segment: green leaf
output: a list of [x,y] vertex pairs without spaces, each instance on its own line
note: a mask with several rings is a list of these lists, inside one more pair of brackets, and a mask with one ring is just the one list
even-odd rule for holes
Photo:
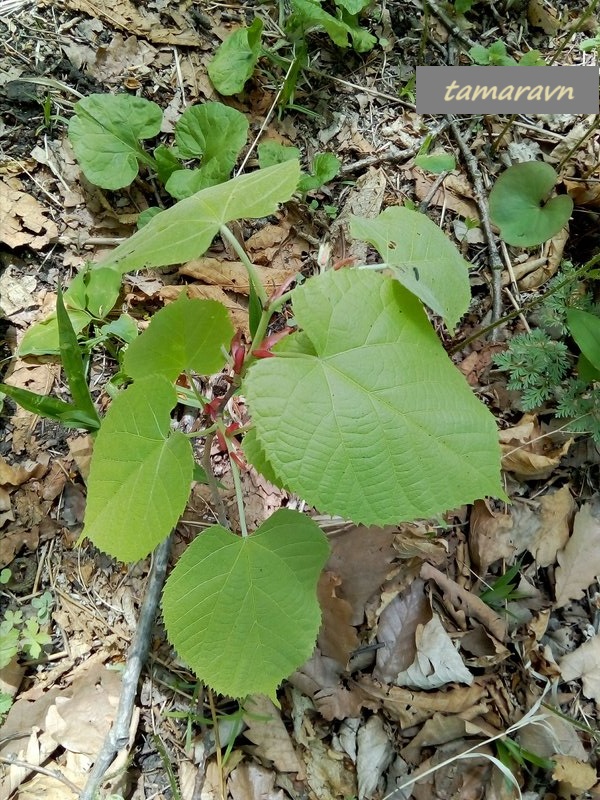
[[[173,150],[162,144],[154,149],[154,157],[156,164],[157,176],[164,186],[173,172],[181,169],[181,162]],[[138,225],[140,224],[138,219]]]
[[349,270],[324,272],[293,291],[293,314],[303,332],[287,337],[284,349],[274,348],[279,357],[261,360],[250,367],[243,386],[260,444],[276,475],[292,490],[322,511],[376,526],[427,517],[489,494],[503,495],[500,480],[500,455],[494,418],[473,393],[445,353],[419,302],[395,280],[372,272]]
[[475,0],[455,0],[454,7],[455,11],[460,14],[464,14],[471,9],[474,4]]
[[580,354],[576,366],[577,374],[580,380],[587,383],[600,382],[600,370],[596,369],[584,355]]
[[184,158],[202,158],[202,166],[195,170],[178,170],[172,173],[166,185],[167,191],[179,200],[190,196],[200,190],[227,180],[247,139],[248,131],[248,123],[245,116],[237,110],[216,102],[211,102],[187,109],[176,125],[176,137],[179,154]]
[[200,256],[207,250],[222,224],[241,218],[258,218],[268,216],[276,211],[279,203],[288,201],[295,192],[299,177],[299,165],[297,161],[290,161],[270,168],[243,175],[220,185],[208,188],[153,217],[146,226],[116,248],[98,266],[111,266],[123,274],[132,270],[181,263]]
[[220,371],[227,359],[222,349],[228,350],[234,331],[226,309],[220,302],[212,300],[189,299],[183,292],[176,301],[164,307],[154,315],[147,329],[130,344],[124,356],[124,370],[134,380],[150,375],[161,375],[173,382],[186,369],[202,375],[209,375]]
[[251,275],[249,275],[249,299],[248,303],[249,325],[249,329],[252,339],[255,337],[262,315],[263,310],[261,301]]
[[144,227],[155,216],[161,213],[162,209],[158,207],[149,207],[143,211],[139,214],[137,222],[137,226],[138,230]]
[[351,217],[350,229],[352,237],[372,243],[397,280],[442,318],[451,330],[468,308],[470,301],[469,266],[443,232],[424,214],[397,205],[386,209],[374,219]]
[[566,194],[547,199],[557,180],[557,174],[548,163],[535,161],[513,165],[500,175],[490,193],[489,200],[490,217],[493,223],[499,227],[501,236],[508,244],[521,247],[528,247],[540,244],[551,238],[567,224],[573,210],[573,200]]
[[321,615],[316,596],[316,583],[330,551],[326,537],[311,519],[297,512],[283,509],[276,512],[251,536],[242,539],[216,524],[197,537],[182,555],[166,583],[163,598],[163,615],[168,636],[177,651],[203,681],[220,693],[237,698],[260,692],[274,698],[277,686],[311,655],[320,624]]
[[5,629],[0,628],[0,669],[2,669],[10,663],[19,650],[18,646],[20,633],[17,628],[9,627]]
[[329,36],[333,43],[342,48],[348,47],[348,35],[350,31],[349,27],[340,20],[323,10],[319,0],[292,0],[292,14],[286,27],[293,36],[298,35],[304,38],[309,31],[315,28],[322,28]]
[[84,360],[78,342],[77,337],[64,304],[62,291],[59,285],[57,295],[57,306],[56,310],[59,335],[60,354],[63,368],[67,377],[69,387],[74,407],[88,418],[96,422],[95,428],[100,428],[100,421],[91,396],[87,383]]
[[98,333],[104,337],[112,336],[117,338],[128,344],[132,343],[138,336],[138,329],[135,320],[127,314],[123,313],[116,319],[100,327]]
[[319,188],[326,183],[334,179],[339,172],[341,165],[340,160],[334,155],[330,153],[322,153],[316,155],[313,160],[312,167],[312,174],[304,176],[299,180],[298,189],[303,192],[311,191]]
[[75,406],[53,397],[38,394],[22,388],[0,383],[0,390],[10,397],[26,410],[44,417],[56,420],[66,427],[87,429],[91,431],[98,430],[99,422],[96,414],[92,415],[83,410],[79,409]]
[[180,432],[171,430],[170,412],[177,402],[175,389],[167,379],[156,374],[135,382],[113,400],[95,441],[90,470],[84,528],[79,541],[87,536],[98,548],[123,561],[134,561],[144,558],[170,533],[184,509],[188,498],[192,479],[194,460],[189,439]]
[[267,141],[259,144],[257,149],[258,153],[258,162],[261,169],[265,168],[291,160],[300,159],[300,150],[296,147],[286,146],[273,141]]
[[546,64],[545,60],[539,50],[530,50],[521,56],[518,62],[520,66],[545,66]]
[[432,173],[437,174],[455,169],[456,163],[454,155],[441,150],[415,156],[415,164],[421,168]]
[[217,91],[224,96],[228,96],[240,93],[243,89],[246,82],[252,74],[261,52],[261,40],[263,25],[261,18],[256,17],[250,27],[236,30],[220,45],[207,69],[209,77]]
[[229,169],[233,167],[240,152],[246,143],[248,132],[248,123],[244,114],[219,102],[209,102],[186,109],[176,124],[175,133],[179,154],[183,159],[203,157],[205,163],[214,159],[227,165]]
[[595,370],[600,370],[600,318],[593,314],[574,308],[568,308],[566,312],[566,316],[568,328],[576,343],[587,360]]
[[280,488],[284,488],[280,479],[274,470],[272,465],[268,460],[260,443],[256,435],[256,428],[251,428],[245,435],[243,439],[242,446],[244,454],[249,463],[270,482],[274,485]]
[[[56,315],[54,312],[47,318],[28,329],[25,334],[18,349],[19,358],[29,355],[51,355],[58,354],[60,350],[58,327]],[[93,320],[87,312],[74,309],[68,309],[68,314],[75,332],[79,333],[87,327]]]
[[79,100],[74,107],[75,114],[69,122],[69,137],[79,163],[89,181],[105,189],[115,190],[129,185],[137,176],[140,163],[155,164],[138,142],[156,136],[160,131],[162,120],[162,111],[158,105],[142,98],[126,94],[94,94]]

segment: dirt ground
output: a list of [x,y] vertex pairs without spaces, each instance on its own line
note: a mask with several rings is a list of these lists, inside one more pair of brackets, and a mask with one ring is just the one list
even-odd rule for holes
[[[48,357],[17,357],[17,347],[25,332],[54,308],[57,288],[134,232],[138,216],[156,201],[156,187],[142,175],[127,189],[111,192],[90,185],[81,172],[66,134],[75,101],[92,93],[126,92],[153,100],[166,112],[159,140],[168,141],[178,116],[190,105],[219,99],[246,114],[254,137],[299,147],[306,165],[317,152],[332,152],[343,164],[337,178],[269,219],[245,223],[239,228],[252,260],[279,282],[316,273],[323,258],[372,260],[375,252],[350,240],[346,221],[351,213],[373,217],[386,207],[411,202],[438,223],[471,264],[472,306],[452,338],[438,325],[445,346],[473,389],[498,418],[508,504],[481,501],[449,512],[441,519],[370,532],[339,519],[324,518],[250,470],[243,477],[249,526],[254,527],[283,505],[307,510],[325,529],[333,550],[318,587],[324,619],[314,656],[281,686],[278,706],[263,696],[248,697],[243,706],[204,687],[176,656],[157,620],[126,743],[104,777],[100,797],[259,800],[513,798],[520,792],[529,800],[597,796],[598,705],[600,701],[600,553],[599,452],[591,437],[561,431],[548,407],[526,414],[491,359],[513,335],[536,323],[526,312],[499,329],[498,336],[466,340],[493,319],[495,300],[506,314],[541,294],[565,258],[579,266],[600,250],[600,143],[593,116],[457,118],[454,126],[416,113],[411,85],[415,65],[466,63],[469,46],[502,40],[511,55],[537,49],[548,63],[589,5],[585,1],[478,2],[466,16],[456,17],[450,3],[375,1],[361,23],[380,40],[368,54],[336,48],[322,32],[309,36],[310,66],[300,75],[292,107],[276,108],[284,72],[264,58],[241,94],[221,99],[209,80],[206,65],[229,33],[260,15],[270,44],[278,40],[286,3],[133,2],[0,0],[0,357],[2,381],[44,394],[69,397],[59,363]],[[0,652],[30,619],[32,642],[0,670],[0,798],[76,797],[115,719],[123,673],[145,590],[151,561],[125,566],[77,539],[82,529],[91,443],[88,436],[24,412],[5,397],[0,413]],[[577,197],[568,230],[528,252],[498,244],[502,270],[490,270],[493,254],[480,226],[484,213],[464,151],[472,153],[486,191],[509,162],[537,157],[562,166],[563,189],[588,180],[589,193]],[[187,286],[196,296],[218,299],[227,306],[236,325],[248,329],[248,297],[228,245],[217,239],[206,256],[232,265],[217,274],[205,263],[128,275],[120,302],[140,323]],[[174,538],[173,560],[216,516],[207,487],[197,483]],[[457,157],[456,169],[436,176],[413,163],[426,136],[443,125],[435,142]],[[103,387],[117,369],[114,354],[99,347],[90,362],[93,394],[101,411],[111,402]],[[576,44],[598,32],[595,12],[558,55],[557,64],[596,63],[594,53],[582,53]],[[225,460],[215,447],[213,465],[233,519],[236,498]],[[480,596],[517,563],[512,595],[488,604]],[[420,689],[398,680],[419,655],[427,661]],[[510,121],[499,147],[491,146]]]

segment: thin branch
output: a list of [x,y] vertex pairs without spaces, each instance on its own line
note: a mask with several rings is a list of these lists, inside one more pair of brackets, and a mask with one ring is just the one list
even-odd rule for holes
[[136,631],[128,654],[127,661],[122,680],[122,689],[116,716],[114,723],[106,738],[90,773],[85,787],[81,793],[80,800],[94,800],[103,778],[117,753],[126,746],[129,740],[129,732],[141,671],[148,655],[152,630],[169,560],[172,539],[171,535],[156,548]]
[[64,784],[65,784],[77,797],[82,789],[67,778],[58,770],[51,770],[38,765],[23,761],[11,756],[6,757],[0,756],[0,763],[18,767],[53,778]]
[[487,194],[483,182],[482,174],[475,157],[469,148],[454,118],[450,122],[450,127],[463,157],[474,188],[475,199],[479,210],[482,228],[486,239],[490,265],[492,273],[492,321],[496,322],[502,318],[502,312],[501,281],[503,264],[493,231],[492,231],[487,200]]

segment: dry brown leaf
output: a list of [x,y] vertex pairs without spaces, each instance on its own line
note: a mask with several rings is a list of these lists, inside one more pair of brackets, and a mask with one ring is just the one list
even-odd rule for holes
[[351,625],[352,609],[349,602],[337,595],[337,590],[341,583],[341,579],[331,571],[325,569],[320,577],[317,589],[318,597],[323,614],[323,618],[318,640],[318,645],[323,655],[336,659],[342,666],[346,667],[351,654],[359,645],[359,640],[356,628]]
[[502,466],[506,471],[514,473],[519,480],[546,479],[559,463],[561,459],[567,452],[573,440],[570,439],[562,443],[554,443],[551,436],[543,435],[535,415],[525,414],[516,426],[500,432],[499,438],[502,454]]
[[[161,13],[166,14],[171,18],[173,24],[165,28],[161,23],[161,15],[148,11],[145,6],[137,6],[130,0],[119,0],[118,4],[109,1],[97,0],[65,0],[64,7],[77,12],[82,12],[94,18],[101,19],[111,27],[146,38],[154,43],[197,47],[202,48],[202,39],[186,19],[176,11],[170,10],[167,5]],[[42,0],[41,6],[52,5],[52,0]]]
[[[443,184],[430,199],[430,203],[435,206],[444,207],[453,211],[464,219],[469,218],[479,220],[479,212],[478,207],[474,200],[469,199],[469,194],[464,193],[467,189],[458,180],[450,180],[457,176],[448,175]],[[415,181],[415,195],[419,201],[429,196],[437,176],[432,176],[417,168],[410,168]]]
[[596,501],[584,504],[575,516],[573,524],[573,532],[564,549],[558,553],[557,558],[559,564],[555,573],[555,607],[560,608],[570,601],[582,597],[585,590],[600,574],[600,504],[597,497]]
[[424,563],[421,569],[421,577],[426,580],[432,579],[443,592],[445,597],[450,601],[453,607],[463,612],[482,623],[497,640],[502,643],[507,639],[507,622],[480,599],[428,563]]
[[410,586],[408,590],[396,596],[383,611],[379,619],[377,630],[377,641],[384,646],[377,649],[376,665],[372,673],[374,678],[384,683],[394,683],[398,674],[407,669],[416,657],[416,647],[415,638],[418,626],[423,625],[430,621],[432,616],[430,603],[425,595],[423,580],[416,580]]
[[434,614],[431,620],[425,624],[418,624],[415,635],[416,656],[412,664],[406,669],[400,672],[393,681],[395,685],[427,690],[439,688],[450,683],[463,683],[471,686],[473,680],[473,676],[465,665],[458,651],[444,628],[438,615]]
[[600,635],[597,635],[561,659],[559,663],[563,681],[567,682],[578,679],[582,679],[583,693],[586,697],[600,702]]
[[43,248],[58,237],[58,229],[55,223],[46,217],[47,209],[33,197],[22,190],[23,186],[17,178],[10,178],[0,181],[0,241],[12,248],[24,246],[29,246],[37,250]]
[[527,15],[529,23],[534,27],[541,28],[547,35],[554,36],[560,29],[561,23],[554,6],[544,0],[529,0]]
[[475,568],[482,577],[486,574],[489,566],[500,559],[511,559],[515,552],[512,530],[513,526],[513,520],[511,514],[492,511],[488,503],[482,500],[474,502],[470,517],[469,542],[469,552]]
[[352,617],[350,621],[352,625],[359,625],[363,622],[366,603],[380,588],[391,570],[392,561],[398,556],[394,547],[395,529],[391,528],[381,529],[358,526],[333,534],[330,538],[332,553],[325,567],[338,575],[342,582],[337,595],[348,601],[352,609]]
[[252,750],[260,757],[272,762],[278,771],[296,773],[299,780],[304,780],[304,767],[297,755],[288,732],[282,721],[280,712],[269,698],[263,695],[252,695],[246,701],[244,706],[246,713],[243,718],[247,726],[244,734],[255,746]]
[[352,681],[350,685],[356,684],[367,696],[379,701],[380,705],[405,728],[412,727],[432,717],[434,713],[460,714],[478,706],[478,712],[484,713],[487,709],[485,699],[488,693],[485,678],[476,678],[471,686],[453,686],[441,691],[413,691],[405,688],[383,685],[369,677],[363,676],[356,682]]
[[589,764],[583,762],[572,756],[559,754],[552,757],[556,765],[551,777],[559,783],[559,797],[568,798],[573,796],[580,797],[595,785],[597,781],[596,770]]
[[[247,270],[242,262],[224,260],[208,257],[204,257],[187,262],[179,269],[179,273],[204,283],[219,286],[225,290],[247,295],[249,294],[249,282]],[[291,277],[297,273],[299,269],[285,270],[257,265],[257,269],[262,282],[266,289],[268,294],[279,288]]]
[[37,285],[36,279],[30,275],[24,275],[19,272],[12,266],[8,266],[0,276],[0,312],[6,317],[10,317],[22,310],[31,306],[33,302],[32,298]]
[[40,464],[34,464],[30,461],[23,465],[9,465],[4,458],[0,456],[0,486],[5,486],[9,485],[15,487],[19,486],[31,479],[42,477],[47,471],[47,467]]
[[421,749],[428,746],[437,745],[463,738],[466,733],[466,721],[457,715],[450,716],[436,712],[422,727],[418,734],[412,739],[410,743],[401,750],[401,756],[414,765],[420,764],[421,759]]
[[568,194],[573,198],[574,203],[578,206],[586,206],[594,208],[600,208],[600,182],[597,178],[593,181],[565,179],[563,181],[567,189]]
[[[275,789],[276,773],[272,770],[267,769],[256,763],[250,763],[244,762],[236,767],[232,772],[227,783],[227,787],[233,800],[285,800],[286,796],[282,789]],[[203,788],[201,800],[208,800],[212,796],[216,799],[219,795],[218,780],[215,789],[217,794],[208,796]]]

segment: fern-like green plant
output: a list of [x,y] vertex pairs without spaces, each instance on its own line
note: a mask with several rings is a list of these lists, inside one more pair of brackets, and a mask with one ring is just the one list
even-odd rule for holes
[[600,310],[580,280],[576,279],[576,271],[571,263],[565,262],[557,276],[550,282],[547,296],[539,306],[536,316],[539,326],[531,331],[513,336],[506,351],[493,357],[497,368],[508,373],[507,389],[520,392],[522,410],[531,411],[546,405],[554,410],[555,416],[569,421],[566,429],[576,432],[587,433],[600,443],[600,392],[598,388],[600,373],[581,354],[577,360],[577,353],[570,340],[571,335],[577,339],[570,314],[573,310],[583,313],[583,320],[596,322],[600,331]]

